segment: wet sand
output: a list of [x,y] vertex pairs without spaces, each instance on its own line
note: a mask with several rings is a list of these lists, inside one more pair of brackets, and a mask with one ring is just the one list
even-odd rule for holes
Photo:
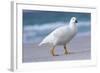
[[69,60],[67,61],[72,60],[84,60],[91,59],[91,38],[88,34],[87,36],[83,36],[77,37],[77,36],[72,40],[68,46],[69,49],[68,49],[70,53],[68,55],[64,55],[64,51],[63,46],[58,46],[54,49],[56,49],[55,53],[60,55],[58,56],[52,56],[50,52],[50,49],[53,47],[49,46],[38,46],[38,42],[37,44],[23,44],[23,63],[36,62],[40,62],[55,61],[62,61],[67,60],[65,61]]

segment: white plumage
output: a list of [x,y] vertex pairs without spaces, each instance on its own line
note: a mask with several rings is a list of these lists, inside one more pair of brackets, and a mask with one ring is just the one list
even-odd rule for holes
[[[72,17],[68,25],[67,24],[64,26],[60,27],[56,29],[52,32],[46,37],[45,37],[41,43],[39,44],[40,46],[44,44],[46,44],[44,45],[48,44],[52,45],[53,49],[57,46],[57,45],[61,45],[64,46],[65,50],[66,48],[66,44],[70,42],[70,41],[75,35],[77,31],[77,26],[76,25],[77,21],[76,17]],[[54,51],[55,50],[52,50],[52,55],[55,56]],[[68,53],[66,49],[65,51]]]

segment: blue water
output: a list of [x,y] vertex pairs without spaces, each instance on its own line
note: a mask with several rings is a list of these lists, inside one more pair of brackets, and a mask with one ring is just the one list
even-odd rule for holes
[[80,34],[87,35],[90,31],[91,33],[91,14],[89,13],[79,13],[75,12],[77,13],[73,12],[64,12],[48,11],[41,11],[27,10],[23,10],[23,43],[34,43],[39,42],[46,36],[51,32],[58,27],[65,25],[69,25],[68,24],[72,16],[73,18],[73,16],[77,17],[78,22],[77,27],[78,25],[78,34],[76,35],[82,35]]

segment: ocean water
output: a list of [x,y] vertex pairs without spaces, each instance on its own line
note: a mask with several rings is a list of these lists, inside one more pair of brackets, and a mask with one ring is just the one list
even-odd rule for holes
[[77,25],[78,29],[77,36],[83,36],[90,35],[91,29],[91,14],[89,13],[85,13],[69,12],[64,12],[48,11],[43,11],[27,10],[23,10],[23,43],[38,43],[42,41],[43,39],[44,38],[51,32],[57,28],[60,27],[64,25],[68,25],[71,18],[71,17],[75,16],[73,17],[77,17],[78,22]]

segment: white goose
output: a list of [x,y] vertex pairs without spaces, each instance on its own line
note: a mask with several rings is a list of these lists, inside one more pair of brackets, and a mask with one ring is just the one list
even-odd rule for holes
[[55,48],[57,45],[61,45],[64,46],[64,54],[68,54],[69,53],[66,46],[71,40],[75,35],[77,31],[77,25],[76,27],[77,19],[76,17],[72,17],[69,23],[69,25],[67,25],[60,27],[56,29],[52,32],[46,37],[45,37],[41,43],[38,45],[40,46],[44,44],[51,44],[52,46],[51,53],[53,56],[57,56],[59,55],[55,54]]

